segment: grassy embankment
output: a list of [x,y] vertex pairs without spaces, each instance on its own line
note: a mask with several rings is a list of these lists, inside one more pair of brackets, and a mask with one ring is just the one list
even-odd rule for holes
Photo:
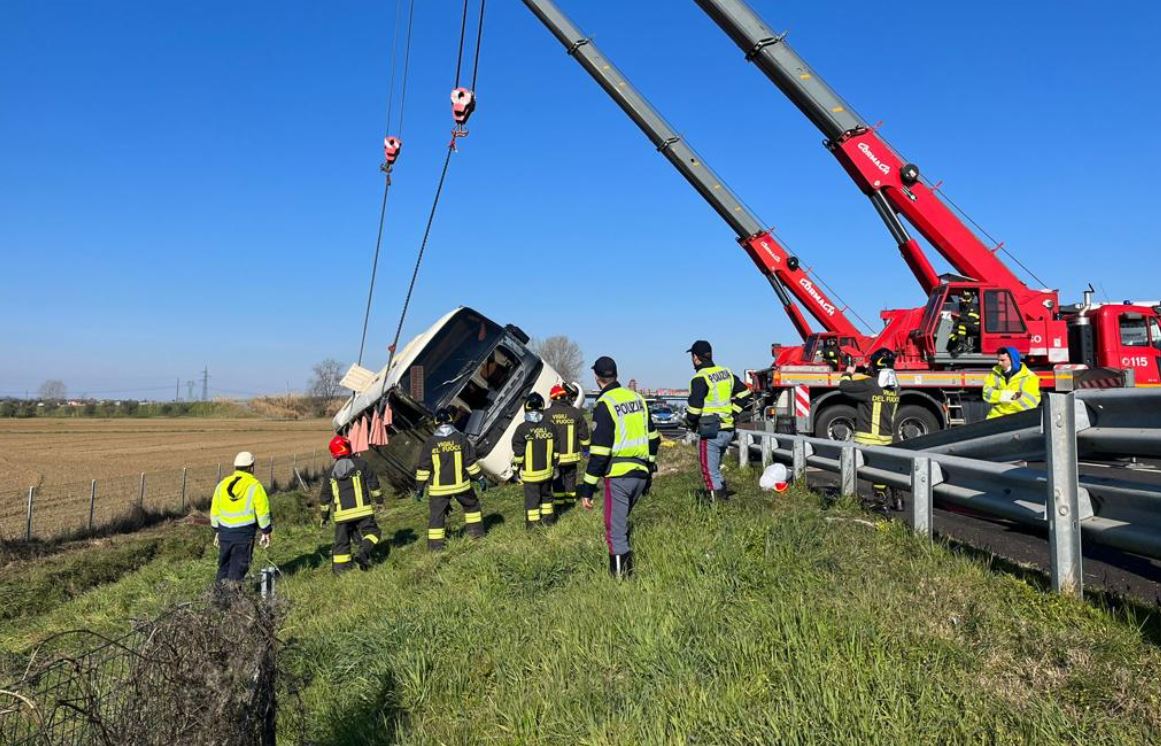
[[[983,562],[910,535],[898,524],[868,525],[847,505],[821,511],[817,496],[798,490],[775,499],[744,487],[733,504],[715,509],[694,507],[690,495],[696,484],[687,448],[665,451],[670,470],[635,514],[639,577],[621,585],[607,579],[599,513],[573,508],[550,530],[525,533],[516,489],[489,491],[484,508],[490,531],[482,544],[454,538],[443,555],[424,549],[425,505],[391,499],[380,519],[392,546],[388,560],[367,574],[329,575],[327,534],[311,524],[299,497],[281,496],[273,558],[287,573],[280,590],[291,601],[282,664],[306,681],[301,697],[315,742],[326,744],[410,742],[708,743],[1155,742],[1161,728],[1161,656],[1132,618],[1041,592],[1017,577],[992,572]],[[127,617],[148,615],[203,588],[214,567],[205,527],[176,526],[109,541],[90,550],[13,563],[0,570],[0,649],[20,652],[49,633],[82,625],[113,630]]]

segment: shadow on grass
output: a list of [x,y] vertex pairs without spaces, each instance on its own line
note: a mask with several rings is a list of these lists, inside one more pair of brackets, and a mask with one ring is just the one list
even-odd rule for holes
[[381,675],[377,694],[363,705],[344,712],[332,723],[328,733],[314,743],[324,746],[350,746],[366,744],[392,744],[398,742],[401,730],[407,725],[407,713],[401,706],[395,676],[389,671]]
[[502,514],[497,512],[498,513],[491,513],[483,517],[483,524],[485,535],[490,532],[493,528],[501,525],[505,523],[505,518]]
[[[1143,640],[1155,646],[1161,646],[1161,617],[1156,606],[1110,591],[1085,589],[1084,594],[1086,600],[1119,620],[1137,629]],[[993,553],[941,535],[940,540],[954,553],[971,558],[984,564],[991,570],[1013,576],[1044,593],[1052,593],[1051,575],[1038,568],[1016,563]],[[1146,560],[1140,559],[1143,564],[1140,574],[1147,570],[1150,575],[1156,573],[1156,568]],[[1125,554],[1120,560],[1137,560]]]

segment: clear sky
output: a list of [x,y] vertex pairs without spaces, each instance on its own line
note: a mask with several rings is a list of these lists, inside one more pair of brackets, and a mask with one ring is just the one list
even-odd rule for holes
[[[395,1],[319,3],[9,0],[0,6],[0,396],[36,390],[45,378],[62,378],[73,394],[168,397],[175,383],[209,366],[212,394],[244,394],[303,389],[312,364],[330,356],[349,363],[357,354],[381,192],[380,161]],[[490,0],[472,132],[455,158],[403,338],[462,303],[537,335],[566,334],[581,343],[587,359],[610,353],[628,376],[653,387],[687,383],[689,342],[702,336],[714,342],[719,362],[739,369],[767,364],[769,344],[795,339],[768,286],[734,242],[733,235],[518,0]],[[1098,4],[1068,0],[887,3],[752,0],[755,7],[851,103],[974,217],[1069,301],[1089,282],[1113,299],[1160,297],[1161,217],[1153,181],[1161,166],[1158,141],[1161,3],[1145,0]],[[921,304],[920,293],[875,213],[820,144],[821,136],[742,55],[693,2],[558,1],[745,201],[866,320],[877,326],[879,308]],[[385,359],[448,137],[460,0],[418,0],[401,163],[397,166],[365,363],[377,369]]]

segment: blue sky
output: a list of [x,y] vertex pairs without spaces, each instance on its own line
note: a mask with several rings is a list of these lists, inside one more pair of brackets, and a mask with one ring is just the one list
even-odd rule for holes
[[[212,393],[241,395],[303,388],[312,364],[329,356],[349,363],[357,354],[382,183],[379,172],[395,2],[77,2],[9,0],[0,11],[0,396],[33,391],[47,378],[62,378],[72,392],[167,397],[175,382],[209,366]],[[739,369],[766,364],[771,341],[794,342],[793,330],[728,229],[518,1],[492,0],[489,7],[472,133],[456,156],[403,336],[417,333],[454,305],[466,304],[536,335],[567,334],[580,342],[588,359],[610,353],[628,376],[648,385],[683,385],[690,371],[684,350],[695,337],[712,339],[721,362]],[[1161,66],[1152,38],[1161,24],[1161,4],[1140,0],[1096,6],[1083,2],[819,3],[754,0],[754,7],[851,103],[976,219],[1069,301],[1090,281],[1113,298],[1158,298],[1161,221],[1154,182],[1161,154],[1153,129],[1161,114],[1156,88]],[[692,2],[563,1],[559,3],[749,205],[850,305],[874,325],[883,306],[919,305],[921,296],[875,213],[820,144],[820,136]],[[401,161],[396,170],[365,363],[383,364],[447,142],[459,0],[419,0]]]

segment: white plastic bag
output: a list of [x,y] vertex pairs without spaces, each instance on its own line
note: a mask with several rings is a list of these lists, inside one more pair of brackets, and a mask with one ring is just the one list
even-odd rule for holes
[[784,492],[788,487],[788,473],[785,465],[778,463],[774,463],[766,468],[760,478],[759,485],[762,490],[767,491]]

